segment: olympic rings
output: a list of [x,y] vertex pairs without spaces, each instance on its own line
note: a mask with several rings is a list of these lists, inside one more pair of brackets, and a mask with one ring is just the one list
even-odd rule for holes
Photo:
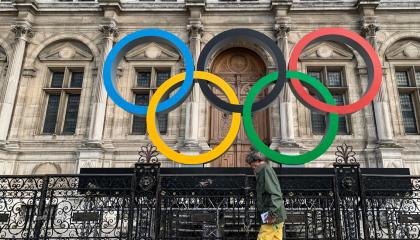
[[[146,115],[147,131],[152,142],[163,155],[176,162],[186,164],[200,164],[208,162],[222,155],[233,143],[239,130],[242,113],[244,122],[244,129],[253,146],[270,159],[278,163],[289,164],[304,164],[316,159],[328,149],[334,140],[338,127],[338,114],[352,114],[371,102],[379,90],[382,79],[382,67],[376,52],[365,39],[353,32],[339,28],[323,28],[310,33],[303,37],[296,45],[291,54],[288,67],[290,71],[286,71],[286,64],[282,53],[277,46],[268,36],[250,29],[234,29],[223,32],[216,36],[205,46],[198,59],[197,68],[202,71],[194,71],[194,63],[187,46],[173,34],[157,29],[148,29],[135,32],[126,36],[112,48],[105,62],[103,72],[105,88],[114,103],[130,113],[141,115]],[[301,155],[286,155],[273,150],[264,144],[258,136],[253,126],[251,113],[264,109],[277,98],[284,85],[287,78],[290,78],[291,88],[297,98],[305,105],[313,110],[317,109],[328,113],[328,128],[325,135],[319,145],[314,149]],[[170,111],[179,105],[189,94],[193,86],[194,81],[198,81],[201,89],[209,101],[222,110],[233,113],[231,126],[224,140],[211,151],[195,156],[178,153],[165,144],[156,127],[156,113]],[[137,106],[124,100],[117,92],[113,83],[119,61],[134,45],[157,38],[173,43],[179,50],[184,57],[186,72],[178,74],[165,81],[156,91],[152,97],[148,106]],[[306,46],[319,41],[334,41],[346,44],[355,49],[364,60],[368,70],[368,89],[362,98],[352,104],[341,106],[336,106],[332,95],[317,79],[302,73],[296,72],[300,54]],[[274,59],[278,71],[267,75],[256,82],[249,92],[243,105],[239,105],[239,100],[231,86],[218,76],[204,71],[209,59],[221,45],[236,39],[245,39],[252,43],[261,45]],[[254,104],[253,102],[260,91],[270,83],[274,83],[274,87],[266,97]],[[224,92],[230,102],[223,101],[210,90],[208,82],[214,84]],[[325,103],[311,96],[304,88],[301,81],[319,92]],[[169,99],[159,103],[163,96],[179,86],[178,91]]]
[[[338,115],[333,113],[329,113],[328,129],[320,144],[314,149],[301,155],[288,155],[282,154],[269,148],[259,137],[253,126],[251,108],[254,100],[260,91],[270,83],[277,79],[277,72],[273,72],[256,82],[254,86],[249,91],[244,103],[243,115],[244,129],[253,146],[271,160],[278,163],[294,165],[295,164],[303,164],[315,159],[322,155],[330,146],[333,142],[338,129]],[[333,97],[326,87],[316,79],[304,73],[288,71],[286,77],[289,78],[296,78],[308,84],[317,90],[328,104],[336,105]]]
[[[185,72],[174,76],[167,80],[159,87],[150,100],[146,118],[147,129],[150,139],[160,152],[173,161],[184,164],[202,164],[213,160],[223,154],[231,145],[235,139],[240,127],[241,118],[240,113],[232,113],[232,123],[227,135],[223,141],[216,147],[210,151],[203,154],[193,156],[191,155],[186,155],[176,152],[164,143],[160,136],[156,127],[156,109],[160,99],[174,85],[183,81],[186,75]],[[239,102],[235,92],[229,84],[219,77],[208,72],[194,71],[194,78],[196,79],[209,81],[219,87],[224,92],[231,103],[238,104]]]
[[132,103],[128,102],[120,96],[115,87],[114,80],[115,82],[118,64],[125,54],[135,46],[148,41],[157,39],[156,37],[166,40],[178,47],[184,58],[186,69],[186,75],[185,80],[177,92],[168,99],[158,105],[156,112],[168,111],[176,107],[183,102],[183,101],[189,94],[192,88],[193,83],[194,61],[187,45],[180,39],[171,33],[158,29],[146,29],[131,33],[119,41],[111,50],[106,59],[103,70],[104,84],[109,96],[114,102],[114,103],[130,113],[140,115],[146,115],[147,110],[147,106],[139,106]]
[[357,50],[364,60],[367,66],[368,76],[368,87],[369,89],[361,99],[349,105],[333,106],[318,100],[309,94],[304,88],[300,81],[291,78],[292,89],[297,97],[300,98],[301,102],[311,108],[315,108],[321,111],[342,114],[348,114],[356,112],[367,105],[373,100],[380,88],[382,80],[382,66],[377,54],[369,42],[356,33],[340,28],[322,28],[305,35],[295,46],[290,57],[289,64],[289,70],[293,71],[297,71],[298,59],[305,46],[317,41],[330,41],[342,42],[352,47]]
[[[266,47],[275,61],[279,76],[273,88],[268,95],[258,102],[254,103],[252,110],[253,112],[261,110],[265,108],[277,98],[285,83],[286,75],[286,63],[284,59],[283,54],[274,41],[264,34],[250,29],[232,29],[223,32],[211,39],[205,46],[198,59],[197,66],[197,70],[205,72],[208,59],[215,51],[217,49],[228,41],[239,40],[247,40],[252,43],[258,44],[259,46]],[[212,91],[209,87],[208,83],[200,80],[199,84],[202,91],[206,98],[217,107],[222,110],[230,112],[237,112],[242,113],[243,106],[238,104],[231,104],[222,100],[216,95]]]

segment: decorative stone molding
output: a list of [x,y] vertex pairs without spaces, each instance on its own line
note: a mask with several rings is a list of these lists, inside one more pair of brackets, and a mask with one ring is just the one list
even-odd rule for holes
[[77,61],[91,61],[93,60],[93,56],[86,47],[86,49],[82,49],[82,47],[76,45],[79,45],[70,41],[68,42],[63,43],[65,44],[60,44],[51,48],[47,47],[47,49],[44,49],[39,55],[40,62],[41,61],[64,61],[68,60]]
[[284,18],[284,21],[279,22],[274,25],[274,30],[276,34],[277,39],[282,38],[288,37],[287,36],[291,29],[290,22],[290,18]]
[[134,48],[126,54],[125,59],[128,61],[133,61],[154,60],[178,61],[180,59],[180,55],[176,52],[161,45],[154,42],[152,42],[148,44],[144,44]]
[[388,50],[385,54],[387,59],[390,60],[397,60],[416,59],[420,59],[420,41],[412,41],[410,40],[393,50],[389,49]]
[[366,37],[376,37],[376,32],[380,30],[380,28],[377,22],[376,17],[372,16],[366,16],[362,18],[361,26],[362,34],[363,35]]
[[300,59],[305,60],[319,61],[319,58],[331,58],[329,59],[348,61],[353,59],[354,55],[352,51],[340,45],[334,43],[328,42],[323,42],[312,46],[307,49],[301,54]]
[[36,77],[36,69],[32,68],[24,68],[22,71],[22,76],[33,78]]
[[103,33],[103,37],[105,38],[109,38],[109,39],[113,40],[119,36],[119,30],[115,22],[112,22],[108,24],[100,25],[100,26],[98,30]]
[[201,23],[201,21],[194,21],[196,22],[190,21],[191,24],[187,25],[187,30],[189,34],[190,37],[198,37],[198,36],[202,37],[204,31],[204,27]]
[[15,33],[16,37],[17,38],[22,39],[26,41],[28,38],[32,38],[33,36],[32,26],[28,23],[21,23],[23,24],[19,24],[13,25],[11,27],[11,31]]
[[43,163],[38,165],[33,169],[31,174],[60,174],[62,173],[62,169],[61,168],[58,164],[54,163],[52,163],[46,162],[48,163]]

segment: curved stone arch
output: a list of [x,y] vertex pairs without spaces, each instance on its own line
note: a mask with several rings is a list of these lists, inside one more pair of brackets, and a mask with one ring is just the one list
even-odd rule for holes
[[420,32],[407,32],[403,33],[398,33],[393,35],[382,44],[378,51],[379,56],[383,63],[385,62],[385,54],[387,50],[391,46],[399,41],[410,38],[418,40],[420,43]]
[[214,60],[222,53],[227,50],[233,48],[244,48],[254,52],[256,54],[263,60],[266,67],[268,69],[275,67],[275,64],[273,59],[269,53],[264,49],[253,44],[249,44],[249,42],[245,41],[235,41],[228,44],[223,45],[214,50],[212,55],[208,57],[207,64],[206,68],[209,69],[214,64]]
[[47,162],[48,163],[43,163],[36,165],[32,171],[32,174],[58,174],[62,173],[62,169],[61,168],[58,164]]
[[45,40],[29,55],[28,54],[27,62],[26,66],[33,66],[37,57],[41,52],[44,49],[54,43],[60,41],[67,40],[78,41],[82,43],[88,47],[92,53],[94,57],[94,61],[98,61],[99,59],[99,54],[100,54],[99,50],[92,40],[87,37],[83,35],[70,33],[65,33],[61,34],[58,34],[51,37]]
[[0,46],[5,52],[7,57],[7,61],[9,61],[9,59],[11,59],[13,53],[13,49],[11,45],[6,41],[4,39],[0,38]]

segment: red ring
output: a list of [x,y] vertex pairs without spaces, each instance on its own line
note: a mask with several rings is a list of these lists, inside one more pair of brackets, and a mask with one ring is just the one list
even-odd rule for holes
[[371,58],[373,66],[373,80],[370,86],[370,88],[361,99],[351,104],[347,105],[333,106],[320,101],[309,94],[298,79],[291,79],[291,84],[298,95],[311,106],[319,110],[330,113],[345,114],[349,114],[358,111],[367,105],[373,100],[380,88],[382,80],[382,67],[378,55],[368,41],[356,33],[351,31],[340,28],[322,28],[305,35],[296,45],[291,54],[289,62],[289,70],[293,71],[297,71],[298,61],[300,55],[304,48],[314,40],[325,35],[339,35],[353,40],[361,46]]

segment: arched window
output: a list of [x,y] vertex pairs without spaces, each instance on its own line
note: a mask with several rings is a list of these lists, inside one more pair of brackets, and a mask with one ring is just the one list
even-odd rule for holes
[[386,59],[390,62],[392,71],[392,78],[397,86],[398,92],[400,112],[405,134],[419,134],[420,132],[419,124],[420,104],[420,41],[413,39],[405,39],[397,42],[386,51]]
[[79,113],[79,108],[81,101],[82,90],[85,83],[86,75],[86,69],[93,58],[91,53],[85,45],[79,42],[73,41],[61,41],[52,44],[40,53],[39,59],[46,67],[43,80],[44,84],[43,91],[45,94],[45,109],[41,129],[41,133],[46,134],[75,134],[77,128]]

